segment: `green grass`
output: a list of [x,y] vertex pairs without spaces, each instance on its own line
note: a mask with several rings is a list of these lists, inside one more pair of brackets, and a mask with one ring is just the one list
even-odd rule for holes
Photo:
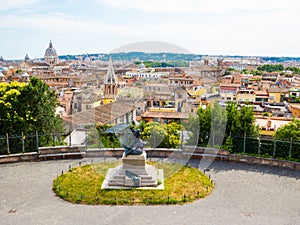
[[164,180],[165,190],[144,190],[132,188],[133,189],[101,189],[102,182],[103,182],[108,169],[116,166],[121,162],[106,162],[96,164],[83,166],[74,168],[70,171],[53,180],[53,189],[57,196],[67,201],[74,203],[99,205],[103,204],[116,205],[147,204],[145,205],[164,204],[182,204],[186,202],[191,202],[198,199],[203,198],[209,194],[213,188],[214,184],[210,179],[199,170],[195,168],[174,163],[148,162],[157,168],[164,170],[165,179]]

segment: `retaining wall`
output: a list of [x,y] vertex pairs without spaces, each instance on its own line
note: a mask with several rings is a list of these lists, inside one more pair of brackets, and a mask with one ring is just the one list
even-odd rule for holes
[[[210,148],[190,147],[186,147],[182,150],[178,149],[168,149],[164,148],[156,149],[145,148],[146,154],[147,152],[147,157],[151,157],[164,158],[171,157],[186,158],[201,159],[203,158],[207,160],[218,161],[226,161],[247,163],[267,165],[293,169],[300,170],[300,163],[269,158],[264,158],[241,155],[230,154],[226,151],[217,149]],[[84,146],[59,146],[55,147],[47,147],[39,148],[39,153],[35,152],[31,153],[16,154],[10,155],[4,155],[0,156],[0,163],[9,163],[25,161],[37,161],[42,156],[47,154],[64,153],[81,152],[85,152],[85,157],[89,158],[94,157],[114,157],[121,158],[124,152],[125,151],[121,148],[90,149],[86,150]]]
[[237,155],[231,154],[233,155],[229,155],[229,161],[238,162],[248,163],[253,164],[257,164],[266,165],[275,166],[293,169],[298,170],[300,170],[300,163],[282,160],[275,159],[269,158],[264,158],[256,157],[241,155]]

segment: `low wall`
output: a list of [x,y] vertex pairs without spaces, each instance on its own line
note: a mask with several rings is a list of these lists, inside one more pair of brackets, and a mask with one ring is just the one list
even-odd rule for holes
[[84,145],[79,145],[81,146],[63,146],[43,147],[39,147],[39,153],[40,155],[47,154],[66,153],[75,152],[84,152],[86,149]]
[[239,155],[231,154],[233,155],[229,155],[229,161],[238,162],[248,163],[253,164],[257,164],[266,165],[275,166],[293,169],[298,170],[300,170],[300,163],[282,160],[275,159],[269,158],[265,158],[255,157],[243,155]]
[[31,153],[23,153],[17,154],[5,155],[1,155],[0,158],[0,164],[5,163],[13,163],[27,161],[37,161],[39,157],[39,154],[35,152]]
[[[44,156],[46,157],[47,155],[54,154],[61,154],[68,153],[85,152],[86,149],[85,146],[57,146],[55,147],[40,147],[38,152],[23,153],[15,154],[4,155],[0,155],[0,164],[7,163],[11,163],[29,161],[38,161],[42,159],[41,157]],[[76,157],[78,156],[74,156],[74,158]],[[80,156],[79,154],[78,157]]]
[[[87,149],[85,157],[115,157],[120,158],[123,156],[124,150],[123,148],[105,148],[101,149]],[[149,148],[144,148],[147,154],[147,157],[154,157],[165,158],[170,156],[173,154],[180,153],[181,151],[182,150],[173,149],[159,148],[155,149]]]
[[[201,159],[203,158],[207,160],[218,161],[223,161],[240,162],[245,163],[267,165],[293,169],[300,170],[300,163],[288,161],[274,159],[268,158],[264,158],[241,155],[230,154],[226,151],[217,149],[209,148],[194,147],[190,146],[191,147],[184,147],[183,150],[177,149],[173,149],[159,148],[155,149],[145,148],[146,154],[147,152],[147,157],[151,157],[164,158],[173,157],[184,158]],[[86,158],[97,157],[114,157],[121,158],[125,150],[121,148],[89,149],[86,150],[85,146],[59,146],[55,147],[45,147],[39,148],[39,153],[35,152],[31,153],[16,154],[8,155],[0,155],[0,163],[9,163],[27,161],[38,161],[41,156],[49,154],[65,153],[80,152],[84,152]]]

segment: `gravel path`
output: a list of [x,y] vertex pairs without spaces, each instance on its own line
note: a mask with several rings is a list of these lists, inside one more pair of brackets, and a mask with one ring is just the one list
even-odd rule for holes
[[[214,162],[209,168],[209,173],[216,184],[215,188],[208,197],[190,204],[167,206],[92,206],[71,204],[56,197],[52,191],[52,180],[63,170],[67,172],[69,165],[78,165],[78,160],[70,161],[69,160],[54,161],[8,164],[0,165],[0,224],[52,224],[116,224],[120,225],[127,224],[209,224],[281,224],[300,224],[300,172],[273,167],[254,165],[223,162]],[[202,162],[196,161],[189,162],[203,170]]]

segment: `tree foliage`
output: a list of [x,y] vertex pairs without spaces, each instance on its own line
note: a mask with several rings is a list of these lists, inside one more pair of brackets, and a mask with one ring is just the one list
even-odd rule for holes
[[107,148],[120,148],[121,146],[121,144],[118,138],[115,134],[111,133],[106,133],[106,130],[114,126],[113,124],[97,124],[96,127],[97,131],[98,129],[100,142],[100,147]]
[[296,67],[286,67],[285,70],[288,70],[293,72],[293,74],[300,74],[300,68]]
[[[213,107],[209,106],[205,109],[199,108],[197,113],[198,119],[190,118],[198,122],[199,128],[198,132],[199,134],[198,145],[212,145],[210,146],[220,145],[224,144],[228,136],[233,136],[244,135],[254,137],[259,136],[258,129],[254,124],[255,119],[252,107],[248,105],[244,106],[239,110],[237,104],[233,102],[228,103],[225,110],[220,107],[216,100]],[[189,131],[191,129],[187,126]],[[193,134],[190,136],[193,138]]]
[[197,113],[199,121],[199,135],[198,144],[201,145],[205,144],[209,144],[212,146],[216,145],[221,145],[223,141],[222,140],[225,134],[226,122],[226,117],[225,110],[222,109],[219,105],[217,101],[215,101],[213,105],[213,107],[209,106],[205,109],[201,108],[198,109]]
[[58,104],[57,96],[53,90],[52,92],[45,83],[38,79],[33,77],[28,84],[13,82],[8,84],[4,83],[0,84],[0,126],[1,128],[0,135],[8,134],[33,133],[36,131],[40,133],[47,133],[62,132],[62,121],[59,117],[55,116],[55,109]]
[[169,148],[176,148],[181,144],[180,141],[180,135],[179,131],[183,129],[183,127],[181,124],[174,122],[167,124],[162,124],[155,122],[149,122],[145,124],[144,123],[142,129],[141,127],[142,134],[142,138],[143,140],[148,142],[150,147]]
[[278,129],[275,134],[275,137],[278,139],[290,141],[290,140],[295,141],[300,141],[300,120],[294,118],[291,122]]
[[200,108],[199,108],[197,112],[199,127],[199,136],[198,143],[199,145],[208,143],[209,137],[210,137],[211,123],[211,108],[209,105],[206,109]]
[[257,69],[257,70],[269,72],[282,71],[284,70],[284,66],[281,64],[264,64],[266,65],[259,66]]
[[240,133],[247,136],[254,137],[258,137],[259,133],[258,131],[258,127],[257,127],[254,125],[255,119],[253,111],[253,107],[250,106],[252,105],[246,105],[241,108],[241,109],[238,116],[240,122],[241,128]]
[[233,140],[231,136],[228,136],[226,139],[225,143],[221,146],[221,148],[230,152],[231,153],[232,153],[233,147]]
[[[173,61],[165,61],[161,62],[159,61],[144,61],[143,64],[148,68],[165,67],[188,67],[189,65],[190,64],[186,61],[179,60],[175,60]],[[136,65],[139,65],[143,62],[135,62]]]

